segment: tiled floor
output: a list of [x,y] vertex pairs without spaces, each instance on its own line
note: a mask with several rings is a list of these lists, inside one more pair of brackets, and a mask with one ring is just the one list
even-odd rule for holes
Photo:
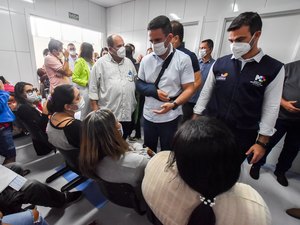
[[[273,174],[273,166],[267,165],[261,169],[261,176],[258,181],[251,179],[248,174],[250,167],[247,163],[243,163],[240,181],[250,185],[260,193],[269,207],[272,217],[272,225],[299,225],[300,221],[287,215],[284,210],[291,207],[300,207],[300,174],[290,172],[287,174],[289,181],[289,187],[284,187],[278,184]],[[118,206],[109,202],[101,209],[94,208],[85,198],[75,204],[65,209],[52,209],[44,207],[38,207],[38,208],[50,225],[87,225],[93,222],[100,225],[150,225],[145,216],[138,216],[133,210]],[[30,142],[30,137],[22,137],[15,140],[16,146],[19,146],[17,152],[17,160],[33,171],[26,177],[36,179],[42,182],[53,173],[55,168],[62,163],[62,157],[58,154],[51,154],[45,157],[37,157]],[[61,177],[51,183],[50,186],[58,189],[66,183],[65,179]]]

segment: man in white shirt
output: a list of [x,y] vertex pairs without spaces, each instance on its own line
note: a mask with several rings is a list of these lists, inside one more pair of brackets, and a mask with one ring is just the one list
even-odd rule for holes
[[230,34],[228,39],[231,43],[231,50],[233,54],[227,55],[216,60],[211,68],[206,81],[199,98],[194,108],[195,117],[205,114],[209,116],[213,116],[221,120],[227,124],[234,134],[241,153],[241,161],[242,163],[247,155],[249,164],[255,163],[265,154],[267,145],[269,141],[269,137],[273,135],[275,131],[274,127],[278,116],[279,109],[283,86],[284,76],[284,71],[283,64],[267,55],[257,46],[261,34],[262,22],[260,17],[257,13],[251,12],[245,12],[235,18],[227,30]]
[[77,58],[76,48],[74,44],[73,43],[69,43],[67,46],[67,47],[69,54],[69,67],[71,71],[75,71],[74,70],[75,63],[78,57]]
[[[173,37],[171,24],[169,19],[165,16],[158,16],[151,21],[148,25],[148,32],[150,41],[152,44],[153,52],[143,58],[139,70],[138,79],[136,83],[137,89],[141,94],[146,96],[145,100],[143,116],[144,116],[144,144],[155,152],[157,148],[158,139],[160,139],[161,150],[170,150],[173,137],[176,131],[179,120],[182,113],[181,105],[187,101],[191,97],[194,92],[194,74],[191,60],[189,56],[180,51],[173,49],[171,42]],[[158,78],[163,65],[166,61],[170,61],[168,66],[165,70],[158,83]]]
[[123,137],[125,140],[131,132],[132,128],[132,114],[134,111],[136,106],[135,89],[134,77],[136,76],[136,70],[131,60],[125,57],[126,52],[125,51],[124,42],[121,36],[113,34],[107,38],[107,44],[109,53],[98,59],[92,69],[89,82],[89,96],[91,103],[92,110],[103,109],[109,109],[113,112],[117,119],[122,124],[123,130]]

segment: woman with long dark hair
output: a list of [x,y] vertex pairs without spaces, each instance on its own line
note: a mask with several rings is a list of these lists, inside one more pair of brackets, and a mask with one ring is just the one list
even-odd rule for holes
[[237,183],[240,172],[240,154],[235,141],[234,137],[228,128],[216,119],[208,118],[204,116],[197,120],[191,120],[182,125],[177,132],[174,138],[173,147],[173,152],[164,151],[159,153],[150,160],[145,170],[145,175],[142,186],[143,195],[147,203],[161,223],[165,225],[246,225],[252,224],[267,225],[271,224],[270,213],[266,204],[259,194],[251,187],[245,184]]
[[72,81],[76,84],[76,86],[80,91],[80,93],[86,103],[84,108],[82,109],[81,110],[81,114],[80,118],[82,121],[91,110],[89,102],[88,90],[88,86],[90,74],[92,67],[94,63],[93,58],[93,54],[94,50],[92,45],[90,43],[84,42],[83,42],[80,47],[80,51],[79,58],[76,60],[72,77]]
[[24,82],[18,82],[15,86],[15,99],[17,103],[17,109],[15,113],[17,117],[22,123],[29,132],[31,136],[34,148],[38,156],[39,155],[45,155],[54,150],[54,147],[48,142],[48,138],[46,132],[46,128],[48,121],[48,114],[45,108],[41,111],[37,106],[39,100],[36,89],[34,89],[32,84]]

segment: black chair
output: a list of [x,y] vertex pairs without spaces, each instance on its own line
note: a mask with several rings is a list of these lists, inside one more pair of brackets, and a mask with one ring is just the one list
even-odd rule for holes
[[144,201],[139,199],[135,190],[134,187],[129,184],[125,183],[114,183],[106,181],[98,177],[97,182],[103,195],[110,201],[115,204],[125,207],[129,208],[133,208],[139,215],[142,215],[146,213],[146,210],[143,210],[142,201]]
[[61,169],[46,179],[46,183],[49,183],[56,179],[65,173],[69,171],[75,172],[78,176],[69,182],[61,188],[62,193],[63,192],[68,191],[72,189],[82,183],[89,179],[83,176],[82,176],[80,171],[79,170],[78,160],[79,154],[79,149],[70,150],[66,150],[58,149],[59,153],[60,152],[64,159],[66,166]]

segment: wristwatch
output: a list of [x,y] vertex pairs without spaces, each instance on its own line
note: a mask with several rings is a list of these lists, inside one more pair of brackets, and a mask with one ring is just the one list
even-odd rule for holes
[[65,61],[68,62],[69,60],[69,58],[65,58]]
[[178,107],[179,106],[176,102],[176,101],[171,102],[174,104],[174,108],[173,106],[172,110],[176,110]]
[[255,143],[261,146],[265,149],[267,148],[268,144],[269,143],[264,143],[258,140],[257,139]]

